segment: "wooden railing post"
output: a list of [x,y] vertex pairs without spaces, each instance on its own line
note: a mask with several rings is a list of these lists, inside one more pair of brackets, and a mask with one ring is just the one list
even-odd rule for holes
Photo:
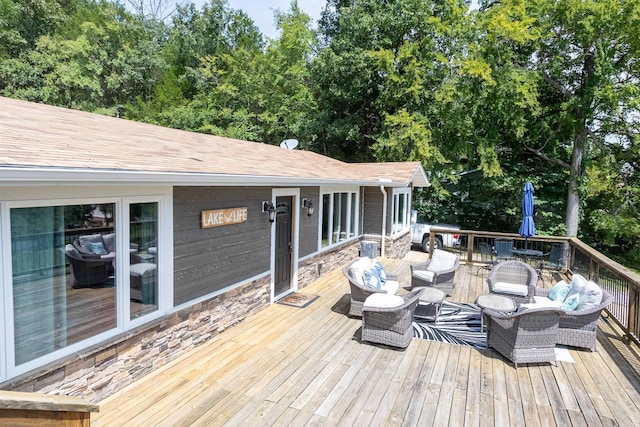
[[8,425],[16,427],[40,425],[59,425],[67,427],[86,427],[90,425],[90,412],[99,412],[99,406],[76,397],[11,391],[0,391],[0,425]]

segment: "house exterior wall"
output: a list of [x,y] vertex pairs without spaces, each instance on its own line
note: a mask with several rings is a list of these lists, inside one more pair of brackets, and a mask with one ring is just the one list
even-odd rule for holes
[[375,187],[363,187],[362,214],[361,216],[362,220],[362,229],[364,234],[380,235],[382,228],[382,213],[383,195],[379,188]]
[[320,221],[319,209],[320,203],[320,191],[319,187],[311,187],[307,188],[301,188],[300,203],[303,198],[307,198],[312,201],[315,211],[313,215],[309,217],[306,209],[301,208],[300,213],[299,236],[299,257],[304,257],[310,254],[317,252],[318,248],[318,233]]
[[[270,268],[271,227],[266,214],[262,212],[262,201],[271,200],[271,187],[175,187],[174,195],[174,304],[179,305],[202,296],[218,291],[246,279],[268,272]],[[242,223],[202,229],[200,223],[201,211],[232,208],[237,207],[248,207],[247,220]]]

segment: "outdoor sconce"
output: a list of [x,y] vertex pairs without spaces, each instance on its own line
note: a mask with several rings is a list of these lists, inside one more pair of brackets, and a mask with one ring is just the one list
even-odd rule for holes
[[276,212],[275,208],[272,202],[264,201],[262,207],[262,212],[265,213],[265,211],[268,215],[269,222],[271,223],[275,222]]
[[314,211],[314,207],[312,201],[306,198],[303,198],[302,201],[302,207],[307,209],[307,214],[310,218],[313,215]]

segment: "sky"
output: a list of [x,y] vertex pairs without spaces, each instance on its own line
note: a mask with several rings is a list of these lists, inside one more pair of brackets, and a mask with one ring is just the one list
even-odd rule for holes
[[[291,4],[291,0],[228,0],[229,7],[233,9],[241,9],[246,12],[260,30],[262,34],[269,38],[274,39],[278,36],[274,23],[274,10],[278,9],[284,12],[288,10]],[[298,7],[305,13],[310,16],[315,29],[321,12],[326,3],[326,0],[298,0]]]
[[[286,12],[291,4],[291,0],[228,0],[229,7],[233,9],[241,9],[245,11],[264,35],[271,39],[275,39],[278,35],[274,23],[274,10],[280,10]],[[298,0],[298,7],[305,13],[311,17],[314,29],[316,27],[322,10],[326,4],[326,0]],[[476,8],[479,0],[473,0],[471,8]]]

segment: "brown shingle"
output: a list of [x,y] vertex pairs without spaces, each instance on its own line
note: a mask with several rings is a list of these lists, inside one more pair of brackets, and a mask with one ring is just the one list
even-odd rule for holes
[[276,146],[178,130],[78,111],[0,97],[0,168],[13,167],[34,169],[51,168],[66,170],[81,170],[135,172],[162,174],[198,174],[215,183],[216,177],[227,176],[265,178],[265,183],[271,179],[294,178],[308,184],[338,182],[374,182],[381,178],[390,179],[396,184],[407,184],[417,175],[416,185],[426,179],[419,162],[367,164],[349,164],[305,150],[287,150]]

